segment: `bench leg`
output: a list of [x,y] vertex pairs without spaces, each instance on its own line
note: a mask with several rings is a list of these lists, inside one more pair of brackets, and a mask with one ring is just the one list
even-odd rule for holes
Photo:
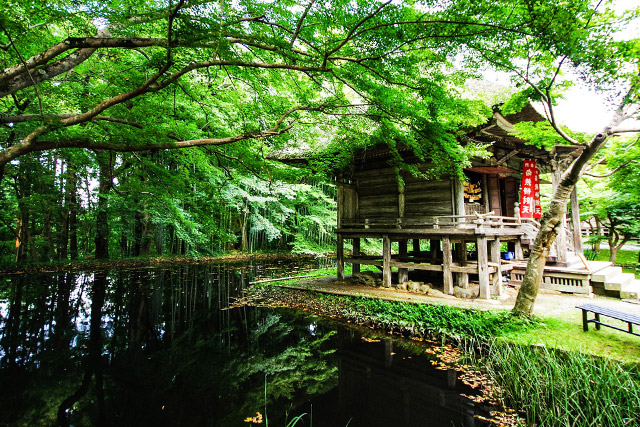
[[587,311],[583,309],[582,312],[583,327],[583,331],[588,331],[588,324],[587,315]]
[[595,323],[596,329],[596,330],[600,330],[601,329],[600,320],[600,315],[596,313],[595,315],[596,325]]
[[633,334],[633,325],[632,323],[628,323],[628,329],[629,333]]

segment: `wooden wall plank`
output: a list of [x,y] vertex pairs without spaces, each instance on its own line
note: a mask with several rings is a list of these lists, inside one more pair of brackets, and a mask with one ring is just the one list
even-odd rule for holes
[[[404,197],[400,191],[395,170],[390,168],[361,171],[354,173],[357,188],[357,218],[397,218],[402,216],[407,218],[436,216],[441,215],[453,215],[455,211],[453,204],[453,193],[450,179],[440,180],[426,180],[409,175],[405,176]],[[428,165],[421,165],[421,170],[427,170]]]
[[356,190],[353,186],[339,185],[338,190],[339,218],[346,219],[353,219],[357,217],[357,200],[358,196]]
[[502,211],[500,195],[500,191],[499,180],[496,175],[492,175],[488,177],[489,197],[489,201],[490,211],[494,211],[495,215],[501,216],[503,215]]
[[507,208],[506,216],[511,216],[512,218],[515,214],[515,204],[518,200],[518,188],[519,186],[518,179],[513,177],[506,177],[505,180],[506,204]]

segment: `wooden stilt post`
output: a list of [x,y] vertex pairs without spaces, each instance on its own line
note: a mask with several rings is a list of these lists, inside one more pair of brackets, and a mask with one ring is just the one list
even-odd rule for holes
[[[356,256],[360,255],[360,238],[353,238],[352,245],[352,257],[356,257]],[[352,274],[355,274],[360,273],[360,266],[359,262],[355,261],[352,264]]]
[[[466,243],[464,240],[456,244],[456,253],[459,265],[465,267],[467,259]],[[456,278],[456,285],[462,288],[467,289],[469,285],[468,273],[457,273]]]
[[[514,245],[514,255],[516,260],[523,260],[524,258],[521,239],[522,237],[516,239]],[[521,224],[522,221],[520,217],[520,212],[519,203],[515,201],[514,208],[514,215],[516,219],[517,224]]]
[[344,280],[344,239],[342,234],[338,234],[337,239],[337,248],[336,252],[337,262],[337,276],[338,280]]
[[430,241],[430,248],[431,264],[437,264],[437,260],[438,254],[440,247],[440,240],[432,239]]
[[573,235],[573,240],[574,250],[576,254],[583,254],[583,248],[581,230],[581,226],[579,204],[577,192],[577,186],[574,186],[571,196],[572,225]]
[[490,286],[488,272],[488,264],[487,241],[487,237],[482,235],[477,237],[477,253],[478,271],[480,290],[479,298],[484,299],[490,299]]
[[[407,258],[407,251],[408,241],[405,239],[403,239],[398,242],[399,250],[399,258]],[[398,283],[402,283],[408,280],[408,268],[398,268]]]
[[524,258],[522,246],[520,239],[517,239],[515,242],[515,259],[518,260],[523,260]]
[[414,238],[412,243],[413,245],[413,252],[416,254],[420,252],[420,241],[418,238]]
[[[567,261],[567,250],[566,215],[563,215],[556,239],[555,243],[556,243],[557,262],[563,263]],[[558,162],[554,164],[554,169],[552,175],[552,180],[553,190],[555,194],[556,189],[560,183],[563,171],[562,162]]]
[[502,295],[502,275],[500,255],[501,255],[501,243],[500,239],[496,237],[496,239],[491,241],[491,260],[493,263],[497,263],[497,270],[494,276],[494,290],[497,295],[500,296]]
[[390,264],[391,260],[391,243],[390,239],[388,235],[383,235],[383,287],[390,287],[392,283],[391,276],[391,268]]
[[453,281],[451,269],[452,260],[451,243],[449,237],[443,237],[442,240],[443,260],[442,265],[443,271],[443,275],[444,293],[449,295],[453,294]]

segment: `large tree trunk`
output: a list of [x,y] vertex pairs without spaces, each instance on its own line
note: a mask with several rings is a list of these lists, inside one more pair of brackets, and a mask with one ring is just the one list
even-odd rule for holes
[[58,238],[58,258],[63,261],[66,261],[68,257],[69,241],[69,232],[70,208],[72,196],[76,188],[72,188],[69,178],[69,162],[62,161],[64,165],[66,162],[67,174],[64,185],[64,194],[63,203],[62,218]]
[[143,203],[137,203],[139,209],[135,214],[134,239],[135,239],[134,250],[134,256],[149,255],[152,241],[150,216],[147,211],[147,206]]
[[567,204],[574,187],[583,174],[584,168],[590,160],[606,142],[610,133],[608,128],[603,133],[596,135],[579,156],[565,172],[562,176],[555,190],[551,204],[541,219],[541,226],[531,251],[524,277],[519,291],[513,311],[517,314],[532,315],[534,303],[538,293],[549,251],[562,225],[562,220],[566,214]]
[[121,257],[124,258],[130,255],[129,250],[129,243],[128,238],[129,228],[125,212],[123,213],[121,215],[121,226],[120,241],[120,245]]
[[21,162],[19,170],[19,175],[16,180],[16,196],[18,204],[19,213],[18,222],[18,230],[19,236],[16,243],[16,254],[15,258],[16,262],[23,262],[27,260],[27,255],[30,249],[31,239],[29,227],[30,219],[30,214],[29,203],[24,200],[29,198],[31,193],[31,185],[24,170],[23,162]]
[[77,217],[78,213],[77,188],[77,175],[73,170],[68,179],[68,185],[72,188],[71,192],[70,203],[68,208],[69,216],[69,248],[71,260],[78,260],[78,237],[77,233],[78,229],[78,221]]
[[108,244],[109,242],[108,209],[108,194],[112,186],[112,167],[113,163],[112,154],[108,152],[101,151],[96,153],[99,166],[99,185],[98,200],[96,216],[95,256],[96,259],[109,259],[109,254]]
[[157,255],[163,255],[164,251],[165,232],[165,228],[164,224],[157,224],[154,228],[154,237],[153,235]]
[[140,251],[140,255],[149,255],[151,251],[151,246],[153,237],[152,232],[152,225],[149,213],[145,204],[141,220],[142,224],[142,230]]
[[238,221],[240,226],[241,232],[241,250],[247,252],[245,251],[249,251],[248,225],[249,213],[247,208],[239,218],[238,216]]
[[46,242],[45,257],[46,260],[49,261],[55,258],[55,247],[53,237],[51,219],[51,211],[46,211],[43,218],[44,223],[43,234]]
[[[141,251],[142,229],[142,224],[141,213],[138,211],[136,211],[134,217],[134,236],[133,251],[132,255],[135,257],[139,256]],[[138,205],[138,201],[136,199],[135,204]]]

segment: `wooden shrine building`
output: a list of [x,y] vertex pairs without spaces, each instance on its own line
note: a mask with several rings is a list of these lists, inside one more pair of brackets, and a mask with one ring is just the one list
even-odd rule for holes
[[[519,218],[517,205],[522,164],[525,159],[535,159],[542,174],[551,172],[554,185],[564,170],[580,151],[579,147],[557,146],[552,150],[536,148],[509,134],[514,124],[523,121],[539,121],[544,119],[530,105],[518,114],[504,116],[497,111],[491,122],[470,136],[475,141],[489,144],[490,159],[473,159],[471,167],[465,169],[466,181],[446,178],[427,180],[402,172],[400,181],[395,169],[389,165],[390,154],[386,148],[373,149],[359,153],[348,168],[337,173],[338,199],[337,255],[338,277],[344,278],[344,263],[352,263],[354,273],[359,273],[361,265],[377,265],[383,270],[383,286],[392,286],[392,270],[397,270],[397,283],[407,282],[410,271],[428,271],[441,277],[445,294],[453,294],[454,286],[468,288],[470,279],[479,283],[480,298],[490,298],[491,294],[500,294],[502,289],[502,273],[513,268],[513,264],[501,261],[501,246],[505,241],[517,260],[524,261],[524,254],[533,241],[540,225],[536,220]],[[569,251],[582,252],[579,230],[573,240],[571,231],[564,225],[551,258],[561,267]],[[382,255],[363,254],[361,250],[362,239],[382,239]],[[401,151],[405,162],[413,164],[421,171],[427,171],[430,165],[419,162],[409,150]],[[344,241],[350,241],[353,247],[351,256],[345,256]],[[472,242],[476,249],[470,258],[467,247]],[[573,214],[579,216],[575,195]],[[425,245],[428,240],[429,250],[421,250]]]

